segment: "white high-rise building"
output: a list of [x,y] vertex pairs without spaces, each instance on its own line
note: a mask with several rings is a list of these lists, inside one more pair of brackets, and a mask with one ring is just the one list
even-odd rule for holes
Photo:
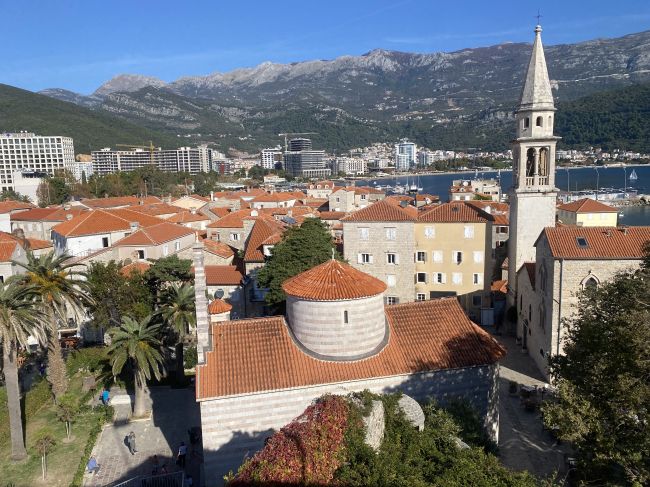
[[524,263],[536,261],[535,243],[545,227],[555,227],[557,189],[555,185],[555,163],[556,143],[560,138],[553,135],[555,107],[541,39],[541,25],[535,28],[535,39],[519,105],[516,111],[516,138],[513,142],[513,185],[509,193],[510,209],[510,226],[508,250],[508,271],[509,303],[513,305],[518,302],[517,273]]
[[93,166],[92,161],[76,161],[76,160],[68,164],[67,164],[65,169],[69,171],[73,175],[77,181],[81,181],[84,174],[87,179],[93,174]]
[[74,147],[72,138],[61,136],[42,136],[26,132],[18,133],[0,133],[0,190],[15,189],[13,173],[17,171],[39,172],[53,175],[55,171],[64,169],[66,165],[74,162]]
[[122,171],[130,171],[147,166],[154,166],[163,171],[170,172],[187,172],[193,175],[211,169],[211,150],[204,145],[197,148],[186,147],[170,150],[162,150],[158,148],[152,151],[139,148],[131,150],[114,150],[106,148],[91,153],[94,172],[98,174],[107,174]]
[[395,167],[396,171],[409,171],[411,167],[416,164],[417,148],[415,143],[409,142],[405,140],[395,145]]
[[282,161],[282,150],[280,146],[274,148],[269,148],[261,150],[261,156],[260,160],[262,168],[271,170],[276,168],[276,163]]

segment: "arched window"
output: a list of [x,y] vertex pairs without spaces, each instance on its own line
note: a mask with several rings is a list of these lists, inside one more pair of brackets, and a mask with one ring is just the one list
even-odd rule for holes
[[348,324],[349,320],[348,319],[348,312],[346,309],[343,313],[343,318],[344,324]]
[[593,276],[589,276],[583,283],[583,287],[585,290],[592,289],[596,289],[598,286],[598,280]]
[[542,116],[538,116],[536,119],[536,126],[538,127],[542,127],[543,125],[543,118]]
[[541,148],[539,155],[539,176],[548,176],[549,155],[548,157],[549,152],[547,148]]
[[524,129],[529,128],[530,124],[530,118],[528,117],[526,117],[523,122],[523,125]]
[[534,171],[535,161],[534,163],[535,155],[535,149],[531,148],[527,150],[526,165],[526,176],[529,177],[533,177],[534,175]]

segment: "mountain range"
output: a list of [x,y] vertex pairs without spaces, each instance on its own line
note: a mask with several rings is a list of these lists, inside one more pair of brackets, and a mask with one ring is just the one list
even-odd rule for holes
[[[420,144],[435,148],[481,147],[485,149],[504,149],[511,134],[509,122],[520,91],[531,47],[523,43],[510,43],[446,53],[409,53],[377,49],[360,56],[343,56],[335,59],[286,64],[264,63],[256,67],[202,76],[184,77],[170,83],[154,78],[131,74],[118,75],[87,96],[60,89],[44,89],[41,94],[87,108],[93,112],[112,116],[168,137],[180,135],[190,139],[214,143],[223,150],[234,148],[253,151],[279,142],[278,132],[319,132],[313,137],[315,146],[330,150],[344,150],[375,141],[392,141],[400,137],[410,137]],[[650,82],[650,30],[621,37],[545,47],[546,57],[555,97],[561,108],[566,103],[594,93]]]

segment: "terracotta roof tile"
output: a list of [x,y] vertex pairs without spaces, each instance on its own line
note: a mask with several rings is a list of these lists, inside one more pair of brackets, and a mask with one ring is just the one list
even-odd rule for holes
[[165,221],[161,223],[140,229],[116,242],[114,246],[142,246],[157,245],[190,235],[194,235],[194,230],[188,228],[177,224]]
[[151,264],[147,262],[143,261],[137,261],[132,263],[125,265],[120,269],[120,272],[123,276],[128,277],[134,273],[138,273],[142,274],[150,268]]
[[[283,226],[274,220],[267,217],[257,217],[245,247],[244,258],[244,262],[263,262],[265,258],[263,251],[263,245],[269,238],[275,235],[278,237],[282,234],[284,230]],[[274,241],[278,241],[277,237]]]
[[477,208],[464,202],[451,202],[432,207],[419,214],[418,221],[423,222],[456,223],[454,222],[481,223],[494,220],[492,216]]
[[356,299],[377,295],[385,291],[387,287],[383,281],[360,271],[349,265],[330,258],[324,263],[286,280],[282,285],[283,290],[289,295],[305,299],[325,301]]
[[210,219],[206,216],[199,213],[193,213],[190,211],[184,211],[174,214],[166,220],[173,223],[189,223],[196,222],[209,221]]
[[[544,229],[543,235],[548,241],[553,257],[557,258],[580,259],[641,259],[643,255],[643,249],[646,242],[650,241],[650,226],[638,227],[620,227],[616,228],[600,227],[586,227],[564,226],[562,227],[549,227]],[[580,239],[584,239],[584,246],[579,244],[583,243]]]
[[232,310],[232,305],[226,302],[221,299],[215,299],[209,303],[208,308],[208,314],[219,314],[228,312]]
[[31,203],[21,202],[13,200],[5,200],[0,202],[0,214],[2,214],[17,210],[26,209],[24,210],[30,209],[36,207]]
[[228,258],[234,256],[234,251],[231,247],[224,243],[208,239],[202,241],[205,251],[206,251],[224,258]]
[[37,208],[12,214],[10,219],[13,221],[38,221],[61,222],[68,220],[68,215],[75,217],[89,211],[86,207],[71,207],[67,208],[57,207],[50,207],[48,208]]
[[354,212],[343,218],[342,221],[359,222],[410,221],[414,221],[415,217],[404,209],[396,205],[390,203],[384,200],[381,200],[370,205],[364,208]]
[[89,208],[97,209],[104,208],[102,209],[132,206],[143,204],[150,204],[163,203],[159,198],[153,196],[143,197],[142,198],[134,196],[126,196],[124,197],[90,198],[80,200],[81,204]]
[[348,214],[346,212],[338,211],[322,211],[324,212],[320,212],[319,218],[322,220],[339,220]]
[[153,216],[168,215],[172,215],[180,212],[181,211],[178,207],[161,202],[161,203],[150,204],[140,205],[135,205],[128,208],[134,211],[139,212]]
[[86,211],[71,219],[56,225],[51,229],[62,236],[69,237],[108,233],[119,231],[128,231],[131,226],[131,222],[137,222],[141,227],[145,227],[161,223],[163,220],[158,218],[140,213],[125,208],[106,210],[102,209]]
[[51,241],[32,238],[26,238],[29,244],[30,249],[33,250],[42,250],[46,249],[51,248],[53,247],[53,243]]
[[[240,285],[243,278],[242,272],[235,265],[205,265],[206,285],[210,286],[229,285]],[[193,266],[190,272],[194,272]]]
[[11,262],[16,247],[20,244],[20,240],[16,237],[8,233],[4,232],[0,232],[0,262]]
[[212,350],[206,354],[206,364],[197,367],[197,383],[196,396],[199,400],[243,394],[349,381],[493,364],[505,355],[505,351],[492,336],[470,321],[454,297],[385,307],[390,336],[387,344],[378,354],[366,359],[347,362],[317,360],[304,352],[294,343],[283,317],[271,317],[220,323],[212,326]]
[[585,198],[570,203],[559,205],[558,209],[570,212],[581,213],[617,213],[618,210],[608,205],[589,198]]
[[294,193],[282,192],[275,192],[273,193],[268,193],[260,195],[254,198],[252,202],[284,202],[289,201],[296,200],[296,196]]
[[207,225],[207,228],[243,228],[243,220],[251,215],[251,209],[242,209],[230,213],[224,216],[218,220],[211,223]]

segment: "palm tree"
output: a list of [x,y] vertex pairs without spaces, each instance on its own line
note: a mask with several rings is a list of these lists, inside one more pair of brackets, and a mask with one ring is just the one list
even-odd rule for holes
[[135,388],[135,397],[133,414],[137,417],[144,415],[146,411],[144,402],[146,381],[153,376],[160,380],[160,369],[163,362],[163,357],[161,353],[162,343],[159,338],[161,325],[153,321],[153,315],[149,315],[140,322],[126,315],[120,326],[110,330],[112,344],[108,350],[114,376],[118,376],[129,362],[133,373]]
[[27,250],[27,263],[14,262],[25,269],[25,273],[18,277],[19,281],[35,288],[39,295],[47,316],[49,337],[48,350],[48,380],[52,387],[52,391],[57,401],[67,391],[67,376],[58,335],[57,319],[66,321],[69,312],[77,318],[81,317],[84,307],[90,300],[87,290],[86,274],[73,268],[78,265],[65,262],[70,258],[66,253],[58,256],[52,252],[38,256]]
[[165,324],[174,332],[176,340],[176,375],[179,382],[184,381],[184,345],[190,335],[189,331],[196,323],[194,287],[188,284],[171,286],[165,290],[161,298],[161,307],[159,312]]
[[19,460],[27,456],[24,439],[20,398],[20,389],[18,376],[17,355],[19,346],[27,347],[27,338],[31,335],[41,342],[45,342],[44,324],[45,317],[39,304],[35,300],[38,296],[33,288],[19,285],[15,283],[10,283],[4,286],[0,286],[0,338],[3,350],[3,371],[6,384],[10,428],[12,459]]

